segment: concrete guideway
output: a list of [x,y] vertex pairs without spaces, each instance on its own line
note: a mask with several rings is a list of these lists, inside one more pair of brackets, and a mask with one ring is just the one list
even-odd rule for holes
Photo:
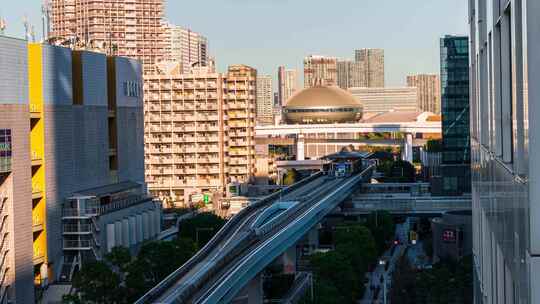
[[[135,303],[226,303],[232,299],[238,291],[271,262],[299,239],[321,219],[351,193],[354,186],[365,179],[370,180],[366,176],[374,170],[372,166],[360,175],[344,179],[339,179],[325,176],[320,172],[286,189],[281,193],[276,193],[248,207],[230,220],[207,245],[185,264]],[[263,225],[264,229],[257,235],[251,226],[265,209],[276,202],[295,201],[300,202],[285,211],[277,214]]]
[[204,277],[208,270],[223,265],[223,257],[231,254],[231,250],[241,243],[249,232],[250,225],[259,213],[275,201],[284,200],[291,200],[296,197],[304,196],[308,194],[314,189],[320,188],[324,183],[323,173],[319,172],[293,185],[271,195],[247,207],[226,223],[224,227],[211,239],[209,243],[198,252],[185,264],[170,275],[137,301],[136,303],[166,303],[168,298],[175,298],[176,295],[188,293],[196,283],[209,279]]
[[203,304],[218,303],[228,303],[234,298],[235,294],[257,274],[288,248],[293,245],[308,231],[350,194],[350,192],[374,167],[370,167],[361,174],[345,179],[335,179],[326,186],[323,197],[318,196],[308,202],[297,216],[291,216],[293,220],[274,232],[269,234],[268,236],[249,249],[248,254],[239,257],[238,262],[225,271],[222,276],[216,279],[216,283],[200,296],[199,300],[193,302]]

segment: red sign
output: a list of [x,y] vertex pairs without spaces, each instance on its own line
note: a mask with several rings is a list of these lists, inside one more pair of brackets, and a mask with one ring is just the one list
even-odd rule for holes
[[456,242],[456,232],[455,230],[447,229],[448,230],[444,230],[442,236],[443,241],[446,242],[452,243]]

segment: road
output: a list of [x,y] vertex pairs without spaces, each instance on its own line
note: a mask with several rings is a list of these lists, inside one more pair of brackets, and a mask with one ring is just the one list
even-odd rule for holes
[[[408,218],[403,224],[397,224],[396,226],[395,239],[399,239],[399,245],[394,245],[395,249],[390,248],[383,253],[379,260],[384,260],[388,264],[388,268],[384,265],[378,264],[377,265],[373,272],[365,274],[368,280],[364,294],[361,300],[356,303],[361,304],[384,304],[384,290],[383,285],[386,278],[386,286],[387,296],[392,283],[391,280],[392,274],[400,258],[407,248],[408,238],[408,232],[410,228],[410,223]],[[377,289],[381,289],[380,290],[376,298],[375,295]]]

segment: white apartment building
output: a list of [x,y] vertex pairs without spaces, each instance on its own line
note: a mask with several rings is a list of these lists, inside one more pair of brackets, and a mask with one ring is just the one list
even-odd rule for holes
[[200,66],[207,66],[208,62],[208,45],[207,38],[200,34],[179,26],[170,24],[163,24],[164,28],[165,60],[174,62],[181,63],[181,71],[186,74],[190,73],[192,65],[197,64]]

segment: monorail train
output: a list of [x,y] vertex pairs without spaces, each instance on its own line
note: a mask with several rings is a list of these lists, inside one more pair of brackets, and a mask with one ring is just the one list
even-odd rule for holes
[[358,160],[336,160],[332,162],[332,164],[331,169],[334,176],[338,178],[342,178],[349,177],[357,173],[361,172],[362,168],[363,168],[361,159],[356,159]]

